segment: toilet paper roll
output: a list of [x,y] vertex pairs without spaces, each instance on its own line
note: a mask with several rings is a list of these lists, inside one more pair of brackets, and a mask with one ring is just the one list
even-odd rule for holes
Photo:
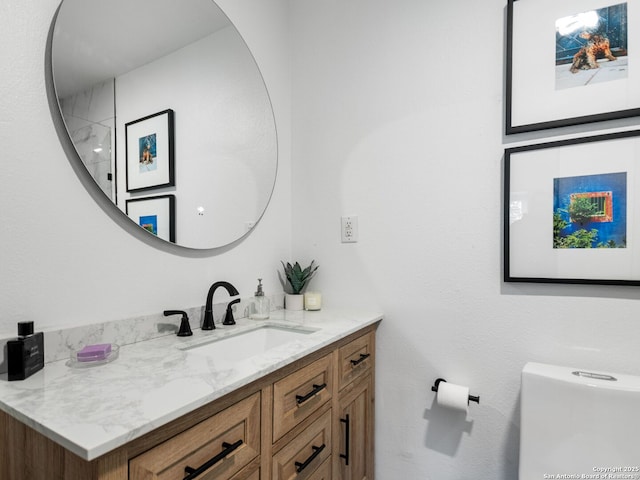
[[442,381],[438,384],[437,399],[438,405],[458,411],[468,412],[469,394],[469,388],[464,386],[454,384]]

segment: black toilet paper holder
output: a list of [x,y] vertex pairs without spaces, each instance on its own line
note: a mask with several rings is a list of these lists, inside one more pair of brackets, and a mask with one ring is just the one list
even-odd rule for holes
[[[437,393],[439,385],[442,381],[446,383],[446,380],[442,378],[439,378],[435,380],[434,384],[431,388],[432,391]],[[479,396],[477,396],[469,395],[468,399],[468,403],[472,401],[478,403],[479,405]]]

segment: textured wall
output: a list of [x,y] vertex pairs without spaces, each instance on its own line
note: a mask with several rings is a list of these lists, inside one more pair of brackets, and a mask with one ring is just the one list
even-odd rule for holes
[[[294,255],[301,259],[316,259],[321,266],[312,288],[322,291],[325,305],[378,304],[386,314],[378,335],[376,479],[445,480],[476,479],[515,480],[518,462],[520,370],[528,360],[640,374],[640,351],[635,344],[640,334],[638,315],[640,292],[635,288],[523,285],[501,283],[502,160],[504,146],[543,138],[550,133],[503,138],[503,104],[505,1],[344,0],[297,0],[293,2],[293,141]],[[481,397],[480,405],[472,404],[466,420],[433,405],[432,383],[439,376],[468,386]],[[340,215],[359,215],[360,241],[355,244],[340,244]],[[571,136],[589,128],[562,131]]]

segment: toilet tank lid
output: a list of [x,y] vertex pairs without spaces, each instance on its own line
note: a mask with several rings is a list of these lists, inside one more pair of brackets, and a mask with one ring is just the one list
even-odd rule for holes
[[532,362],[528,362],[524,367],[522,371],[522,376],[537,376],[592,387],[633,391],[640,391],[640,376],[629,375],[596,370],[585,369],[576,367],[562,366]]

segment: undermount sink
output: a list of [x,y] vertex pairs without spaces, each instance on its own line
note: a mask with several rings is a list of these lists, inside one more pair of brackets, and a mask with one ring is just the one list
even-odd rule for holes
[[300,327],[289,327],[270,325],[266,325],[254,329],[219,338],[192,345],[186,346],[180,348],[190,353],[205,356],[217,362],[225,363],[229,362],[234,363],[262,354],[270,350],[290,342],[301,339],[317,331],[316,329]]

